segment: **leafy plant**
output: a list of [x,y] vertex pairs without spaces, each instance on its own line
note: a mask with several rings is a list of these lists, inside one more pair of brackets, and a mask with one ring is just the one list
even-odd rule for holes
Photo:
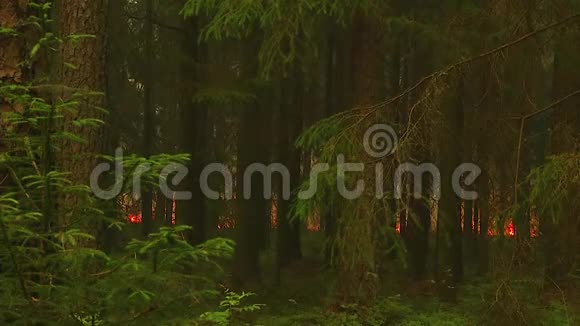
[[259,311],[264,305],[262,304],[253,304],[243,305],[242,302],[248,298],[255,295],[254,293],[250,293],[242,292],[241,294],[227,290],[225,297],[219,304],[221,311],[203,313],[200,317],[201,321],[210,323],[214,325],[221,325],[225,326],[230,325],[235,321],[237,317],[244,313],[250,313]]

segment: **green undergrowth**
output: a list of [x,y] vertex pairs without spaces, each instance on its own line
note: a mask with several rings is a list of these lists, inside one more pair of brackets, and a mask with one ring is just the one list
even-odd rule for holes
[[340,304],[332,294],[335,276],[333,271],[311,261],[296,262],[282,273],[280,286],[266,284],[256,291],[261,302],[267,303],[251,325],[297,326],[304,325],[403,325],[408,326],[449,325],[578,325],[580,312],[573,299],[579,295],[572,293],[546,295],[538,279],[515,279],[506,284],[486,278],[475,278],[459,287],[457,302],[449,303],[440,301],[435,292],[416,295],[410,294],[408,288],[413,286],[414,282],[405,280],[407,274],[392,271],[388,288],[382,290],[382,298],[369,305]]

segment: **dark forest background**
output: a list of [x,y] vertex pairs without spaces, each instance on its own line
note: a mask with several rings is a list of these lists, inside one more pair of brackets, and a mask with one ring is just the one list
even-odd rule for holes
[[[438,1],[366,0],[92,0],[58,1],[0,0],[0,324],[33,325],[445,325],[574,325],[580,322],[580,2],[575,0],[442,0]],[[399,199],[392,184],[398,165],[432,163],[441,170],[441,198],[437,198],[432,176],[422,174],[423,192],[415,197],[413,175],[404,175]],[[263,177],[251,178],[252,197],[243,197],[243,172],[254,163],[280,163],[289,169],[289,180],[273,172],[273,196],[265,199]],[[395,151],[379,158],[370,157],[362,143],[366,130],[378,124],[390,125],[397,135]],[[366,170],[347,174],[348,189],[354,189],[356,180],[365,180],[367,188],[356,200],[343,199],[336,187],[339,154],[349,162],[363,162]],[[478,192],[478,199],[466,200],[453,191],[450,180],[461,163],[475,163],[483,172],[473,183],[463,179],[465,190]],[[210,163],[222,163],[233,175],[233,194],[229,193],[219,173],[210,174],[209,187],[219,192],[219,199],[208,199],[198,178]],[[124,174],[106,173],[96,180],[103,188],[120,190],[107,199],[96,195],[90,178],[95,168],[103,163],[123,165]],[[299,198],[298,191],[307,189],[316,163],[328,163],[331,169],[318,175],[318,192],[310,199]],[[191,200],[175,200],[160,190],[159,179],[168,181],[173,191],[191,191]],[[378,163],[386,195],[376,198],[374,191]],[[179,182],[170,164],[185,165],[190,173]],[[142,191],[134,193],[133,176],[141,175]],[[287,184],[291,196],[283,196]]]

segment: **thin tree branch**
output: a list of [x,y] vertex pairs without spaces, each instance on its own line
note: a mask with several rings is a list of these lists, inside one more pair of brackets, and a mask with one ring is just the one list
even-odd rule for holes
[[557,109],[560,104],[571,98],[575,96],[580,95],[580,89],[579,89],[563,97],[547,106],[543,108],[530,113],[521,117],[520,124],[519,137],[517,151],[517,156],[515,176],[514,192],[514,204],[517,204],[518,198],[518,192],[519,172],[521,157],[521,149],[523,141],[523,135],[526,121],[538,115],[548,111],[552,109]]
[[367,107],[358,107],[359,110],[376,109],[392,103],[400,99],[418,88],[428,81],[438,76],[447,74],[458,68],[490,56],[499,53],[524,41],[536,35],[552,29],[566,24],[576,19],[580,18],[580,13],[576,13],[561,20],[525,34],[516,39],[504,44],[500,46],[477,55],[463,60],[459,62],[452,64],[442,69],[424,77],[416,83],[398,95],[387,100]]
[[[186,32],[185,30],[179,27],[169,25],[159,21],[157,19],[153,18],[152,17],[151,21],[153,24],[166,29],[177,31],[177,32],[185,34]],[[135,16],[125,12],[125,16],[131,19],[140,20],[145,20],[149,18]]]

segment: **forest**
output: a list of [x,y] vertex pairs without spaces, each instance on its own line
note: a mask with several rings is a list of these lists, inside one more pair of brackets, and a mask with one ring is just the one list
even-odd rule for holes
[[0,325],[371,325],[580,325],[580,0],[0,0]]

